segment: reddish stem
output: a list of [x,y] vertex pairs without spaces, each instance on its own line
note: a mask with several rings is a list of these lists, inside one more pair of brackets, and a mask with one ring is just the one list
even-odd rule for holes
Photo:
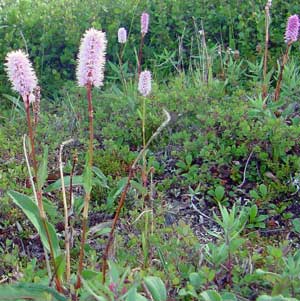
[[[88,215],[89,203],[91,196],[90,197],[90,192],[86,192],[84,200],[83,218],[82,225],[82,231],[80,251],[79,258],[79,262],[77,274],[77,281],[75,287],[78,290],[81,286],[81,276],[83,268],[84,251],[84,247],[86,239],[87,234],[88,222]],[[94,138],[93,121],[93,117],[92,94],[92,85],[89,83],[87,86],[88,111],[89,113],[89,151],[88,149],[89,155],[89,159],[88,164],[90,169],[91,167],[92,170],[93,160],[93,142]]]
[[134,168],[131,167],[129,173],[126,185],[122,192],[118,206],[113,220],[111,229],[106,247],[103,255],[102,272],[102,282],[104,285],[106,278],[107,262],[109,251],[113,241],[114,233],[119,217],[121,210],[122,209],[125,202],[125,199],[130,186],[130,182],[133,176],[134,172]]
[[280,96],[281,83],[282,81],[284,68],[286,63],[287,63],[289,50],[291,45],[291,43],[288,43],[285,54],[284,54],[280,68],[280,73],[277,82],[275,92],[274,101],[278,101]]

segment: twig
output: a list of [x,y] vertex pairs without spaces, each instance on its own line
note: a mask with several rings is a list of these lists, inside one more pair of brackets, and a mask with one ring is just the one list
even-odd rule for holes
[[246,162],[243,174],[243,180],[241,184],[236,187],[242,188],[241,187],[245,184],[246,178],[246,174],[248,165],[252,156],[254,152],[254,150],[252,150]]
[[132,225],[136,223],[144,214],[151,212],[153,212],[153,210],[151,209],[147,209],[149,210],[145,210],[141,213],[139,215],[130,225]]
[[62,189],[63,199],[64,211],[65,231],[65,241],[66,261],[66,280],[68,284],[69,284],[71,272],[70,255],[70,244],[69,233],[68,212],[68,207],[67,203],[65,186],[64,179],[63,169],[62,154],[64,146],[69,144],[74,141],[72,140],[74,139],[70,139],[66,141],[65,141],[60,145],[59,158],[60,173]]
[[192,198],[191,201],[191,203],[192,207],[197,213],[213,222],[217,223],[215,220],[203,213],[197,208],[193,202]]

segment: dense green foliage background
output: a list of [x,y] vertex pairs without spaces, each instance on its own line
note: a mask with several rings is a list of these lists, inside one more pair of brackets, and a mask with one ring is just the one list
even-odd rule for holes
[[[176,64],[186,66],[191,56],[198,56],[198,47],[199,31],[202,22],[210,45],[220,44],[224,46],[239,50],[242,57],[253,58],[257,53],[257,44],[263,44],[264,36],[264,6],[267,0],[254,0],[250,1],[234,0],[192,0],[188,1],[174,0],[115,0],[93,0],[89,1],[73,0],[38,0],[34,1],[26,0],[5,0],[0,2],[1,7],[0,14],[0,61],[3,62],[7,51],[20,48],[27,49],[43,86],[47,88],[53,94],[62,84],[66,80],[74,79],[76,59],[80,38],[86,29],[92,26],[107,32],[108,42],[108,58],[117,63],[117,55],[119,48],[117,41],[117,30],[121,25],[131,30],[130,42],[125,51],[125,59],[135,63],[136,52],[132,50],[138,48],[140,36],[140,12],[147,11],[150,15],[150,34],[146,36],[146,48],[143,54],[147,62],[160,78],[173,71]],[[296,1],[274,1],[272,8],[271,39],[270,46],[274,64],[282,49],[286,20],[289,15],[300,12],[300,3]],[[0,91],[7,91],[8,87],[2,64],[0,64]],[[132,64],[131,69],[136,67]]]

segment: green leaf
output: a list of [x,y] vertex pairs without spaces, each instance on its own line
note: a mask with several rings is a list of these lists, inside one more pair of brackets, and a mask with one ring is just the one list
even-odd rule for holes
[[208,290],[206,291],[205,291],[200,294],[203,298],[206,301],[222,301],[222,298],[219,293],[213,290]]
[[99,273],[95,271],[91,270],[85,270],[82,272],[82,276],[85,280],[89,280],[93,279],[99,275]]
[[139,193],[143,195],[144,193],[144,196],[147,192],[147,188],[142,186],[139,182],[132,180],[131,179],[130,183],[132,187],[136,189]]
[[43,159],[40,165],[38,170],[37,181],[37,185],[40,190],[41,190],[45,183],[48,175],[47,167],[48,161],[48,148],[46,145],[44,149]]
[[86,193],[86,194],[90,194],[92,189],[92,177],[93,179],[92,173],[92,169],[90,165],[89,164],[89,154],[87,153],[85,166],[83,174],[83,186]]
[[80,213],[84,206],[84,198],[82,197],[76,197],[78,198],[74,198],[74,210],[77,215],[80,215]]
[[259,186],[260,193],[261,193],[263,197],[266,197],[268,193],[268,191],[266,185],[262,184]]
[[51,300],[56,301],[67,301],[67,298],[61,295],[56,291],[50,287],[32,283],[22,283],[15,285],[2,285],[0,291],[0,300],[4,301],[8,301],[16,300],[14,301],[27,300],[35,300],[33,301],[49,300],[50,296],[52,297]]
[[12,96],[7,94],[3,94],[3,96],[12,102],[15,106],[21,115],[25,116],[25,109],[23,103],[23,101],[18,98]]
[[252,190],[250,192],[250,196],[256,200],[260,198],[257,192],[258,191]]
[[299,301],[298,299],[292,298],[288,298],[281,296],[283,295],[275,296],[271,296],[263,295],[259,297],[258,297],[257,301]]
[[112,207],[114,202],[117,198],[122,192],[126,185],[128,179],[129,178],[125,177],[118,182],[117,187],[117,188],[111,191],[108,196],[107,201],[107,205],[110,209]]
[[[50,250],[47,237],[40,215],[39,210],[35,202],[29,197],[25,195],[15,191],[9,191],[8,194],[16,205],[21,208],[24,213],[34,226],[38,232],[41,238],[43,244],[48,251]],[[48,222],[46,222],[53,247],[54,255],[56,258],[60,254],[60,250],[57,235],[53,226],[53,225]]]
[[46,214],[46,215],[50,217],[50,219],[52,218],[56,218],[57,216],[57,210],[58,210],[56,205],[52,202],[46,198],[43,198],[43,203]]
[[232,293],[226,292],[221,294],[222,300],[223,301],[238,301],[237,297]]
[[215,196],[218,202],[219,200],[219,202],[222,201],[223,198],[225,193],[225,190],[223,186],[217,186],[215,190]]
[[293,219],[292,222],[294,229],[295,232],[300,233],[300,218],[295,218],[297,219]]
[[[61,179],[58,179],[57,181],[51,184],[43,190],[45,191],[43,192],[50,192],[61,189]],[[72,185],[74,186],[78,186],[83,185],[83,177],[81,176],[73,176],[72,181]],[[65,176],[64,179],[65,187],[69,187],[70,185],[70,176]]]
[[256,206],[254,203],[253,207],[252,205],[249,211],[249,214],[250,222],[253,222],[257,214],[258,210],[257,204]]
[[63,275],[65,271],[65,263],[66,263],[64,254],[60,254],[55,260],[57,275],[59,279],[62,279]]
[[137,293],[137,288],[135,287],[133,287],[128,291],[127,296],[125,300],[128,301],[148,301],[148,299],[147,299],[143,296],[141,294]]
[[154,301],[166,301],[167,299],[167,295],[165,286],[161,279],[157,277],[151,276],[147,276],[149,277],[145,277],[144,280],[146,286],[151,294],[152,297]]
[[93,168],[92,166],[92,169],[95,174],[100,181],[100,185],[104,188],[109,188],[108,184],[107,183],[107,178],[99,168],[94,166]]
[[191,166],[192,162],[193,159],[191,154],[188,154],[185,159],[187,166]]
[[195,289],[199,289],[203,283],[204,283],[205,279],[199,275],[199,273],[194,272],[190,274],[189,277],[190,282]]
[[120,275],[118,267],[113,261],[109,261],[108,263],[109,267],[109,271],[110,277],[112,282],[117,283],[115,284],[119,283]]

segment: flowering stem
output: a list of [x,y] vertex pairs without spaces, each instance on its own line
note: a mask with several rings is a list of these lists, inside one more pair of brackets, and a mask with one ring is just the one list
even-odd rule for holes
[[282,62],[280,67],[280,71],[276,86],[275,92],[274,101],[278,101],[280,96],[281,83],[282,81],[284,68],[286,63],[287,63],[288,59],[288,55],[291,44],[292,43],[288,43],[287,46],[285,54],[283,56]]
[[144,34],[141,35],[141,40],[140,45],[138,57],[138,78],[141,72],[142,55],[142,54],[144,42]]
[[[89,191],[85,192],[84,205],[83,214],[82,229],[81,244],[80,249],[79,262],[77,274],[77,278],[76,289],[77,289],[81,287],[81,274],[83,269],[84,249],[85,241],[86,241],[88,221],[88,215],[89,203],[91,196]],[[88,162],[88,166],[91,170],[92,169],[93,161],[93,142],[94,138],[93,123],[93,117],[92,94],[92,87],[91,83],[88,83],[87,86],[88,111],[89,113],[89,135],[90,133],[89,140],[89,147],[88,151],[89,153]]]
[[127,87],[125,77],[123,73],[123,64],[122,60],[123,56],[124,45],[126,44],[122,44],[122,48],[120,49],[119,60],[119,64],[120,72],[121,80],[126,92],[127,92]]
[[37,181],[37,177],[38,171],[36,158],[35,151],[34,142],[33,131],[31,121],[30,110],[29,97],[28,94],[24,100],[27,121],[28,129],[28,133],[30,141],[31,147],[30,158],[31,156],[34,171],[35,179],[35,181]]
[[[53,247],[47,224],[47,220],[42,200],[42,194],[41,187],[37,187],[37,203],[39,211],[39,212],[46,235],[49,246],[51,259],[53,266],[54,270],[56,287],[59,292],[63,292],[62,286],[61,285],[60,280],[57,276],[57,270],[55,260]],[[29,95],[27,95],[24,102],[25,103],[26,115],[27,119],[29,136],[30,140],[31,148],[31,156],[33,164],[34,171],[35,177],[35,183],[37,183],[38,172],[37,163],[35,152],[34,140],[32,127],[31,120],[30,112]]]
[[[145,128],[146,110],[146,97],[143,97],[143,101],[142,116],[142,133],[143,143],[143,147],[145,150],[146,143]],[[146,155],[144,152],[143,159],[143,163],[142,176],[143,186],[146,187],[147,185],[146,165]]]
[[149,146],[152,142],[167,125],[170,121],[171,119],[170,114],[164,109],[163,111],[166,116],[166,119],[160,126],[147,142],[145,146],[140,152],[132,164],[130,168],[128,178],[125,186],[121,195],[117,209],[113,221],[112,225],[107,244],[105,250],[103,254],[102,273],[102,283],[104,284],[106,279],[107,261],[110,248],[113,241],[114,233],[119,217],[122,208],[123,208],[125,201],[126,196],[128,191],[130,187],[130,182],[134,174],[135,169],[137,164],[142,157],[143,157],[147,150]]
[[264,59],[263,76],[262,95],[262,99],[265,99],[268,93],[268,89],[266,81],[267,71],[268,52],[269,39],[269,35],[270,17],[270,12],[269,7],[270,6],[266,5],[265,10],[265,44]]

